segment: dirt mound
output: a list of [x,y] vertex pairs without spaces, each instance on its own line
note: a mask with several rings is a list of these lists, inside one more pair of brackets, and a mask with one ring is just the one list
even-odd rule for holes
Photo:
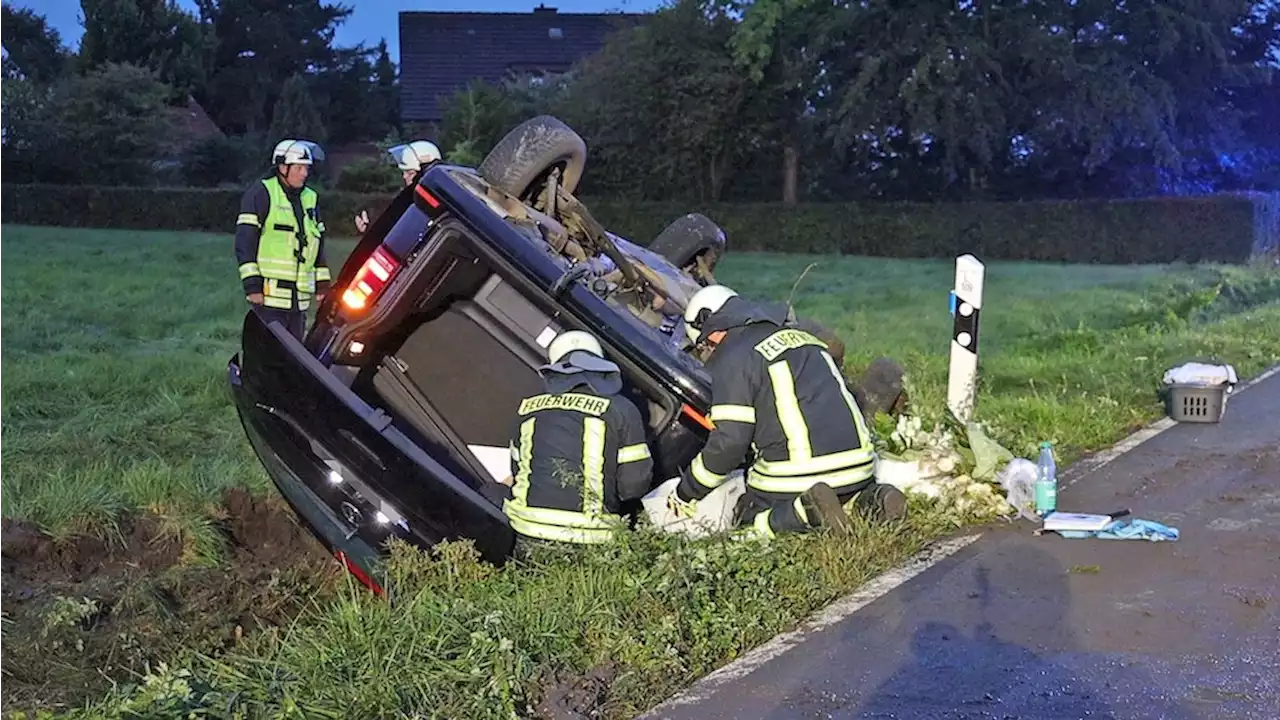
[[542,696],[535,706],[535,717],[539,720],[585,720],[604,716],[604,710],[610,687],[618,674],[617,668],[611,664],[596,666],[584,675],[563,677],[558,672],[545,675],[539,684]]
[[214,534],[224,545],[223,561],[218,567],[201,567],[184,560],[193,538],[171,520],[147,514],[122,520],[115,532],[56,541],[27,522],[2,521],[2,596],[5,619],[3,710],[67,707],[104,692],[112,681],[131,682],[150,664],[175,656],[180,651],[221,652],[253,633],[289,622],[314,594],[327,592],[342,570],[278,499],[254,497],[239,489],[225,494],[223,519],[215,523]]

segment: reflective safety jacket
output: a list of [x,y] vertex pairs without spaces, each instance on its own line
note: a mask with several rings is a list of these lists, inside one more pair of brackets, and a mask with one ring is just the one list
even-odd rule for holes
[[503,508],[513,529],[521,535],[546,540],[585,544],[605,542],[626,525],[620,516],[622,502],[640,498],[649,490],[653,465],[641,413],[629,399],[619,394],[597,394],[587,383],[575,382],[564,392],[550,392],[525,399],[520,406],[510,447],[514,482]]
[[755,304],[741,298],[731,298],[720,311],[709,317],[703,325],[704,334],[726,329],[726,335],[705,365],[712,378],[712,405],[709,416],[714,426],[702,451],[683,474],[676,493],[685,502],[702,498],[725,481],[728,474],[751,463],[746,473],[746,486],[766,496],[796,496],[821,480],[841,494],[858,491],[874,478],[875,451],[865,421],[837,365],[821,339],[788,323],[786,308]]
[[316,192],[307,186],[297,190],[286,188],[274,174],[251,186],[243,196],[236,226],[235,250],[245,294],[263,292],[265,306],[288,310],[307,310],[316,291],[326,291],[331,278],[325,255],[324,240],[325,227],[318,214]]

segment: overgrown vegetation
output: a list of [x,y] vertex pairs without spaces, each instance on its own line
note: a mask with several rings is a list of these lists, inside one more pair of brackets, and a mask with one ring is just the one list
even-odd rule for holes
[[[669,537],[637,535],[621,546],[496,570],[473,561],[464,545],[441,548],[435,559],[400,551],[392,563],[389,604],[355,586],[291,619],[319,585],[281,575],[279,541],[256,545],[243,539],[249,527],[283,527],[224,500],[228,488],[273,493],[240,428],[225,391],[225,361],[236,349],[243,307],[225,235],[87,231],[5,225],[3,280],[14,299],[4,309],[3,488],[7,562],[11,561],[10,523],[26,521],[50,533],[62,548],[82,548],[86,538],[118,538],[158,564],[114,565],[111,584],[58,586],[72,566],[29,586],[38,592],[16,614],[6,593],[5,654],[52,678],[97,678],[91,683],[13,696],[19,686],[5,676],[5,709],[91,700],[86,717],[176,717],[195,710],[209,716],[377,717],[412,711],[451,717],[503,717],[556,703],[581,702],[611,718],[629,716],[806,615],[937,536],[944,525],[926,511],[900,529],[862,526],[854,543],[826,538],[784,539],[765,550],[717,539],[688,545]],[[978,418],[1004,446],[1032,458],[1038,440],[1055,440],[1065,462],[1113,441],[1163,412],[1155,391],[1164,368],[1187,359],[1214,358],[1233,363],[1244,378],[1280,361],[1280,279],[1264,270],[1212,266],[1080,267],[995,262],[988,266]],[[804,267],[818,260],[795,293],[797,309],[836,330],[847,341],[850,372],[883,354],[900,359],[908,368],[913,409],[932,422],[945,400],[950,262],[731,253],[718,276],[748,295],[784,299]],[[256,631],[236,634],[237,612],[280,613]],[[326,563],[289,545],[285,557],[313,567]],[[120,686],[106,697],[96,662]],[[173,598],[181,600],[177,620],[160,621]],[[350,248],[337,245],[334,263]]]

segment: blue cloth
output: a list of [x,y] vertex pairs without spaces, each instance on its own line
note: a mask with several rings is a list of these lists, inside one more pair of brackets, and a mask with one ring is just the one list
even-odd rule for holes
[[1153,521],[1137,519],[1123,519],[1114,521],[1101,530],[1095,531],[1067,530],[1057,532],[1064,537],[1073,539],[1084,538],[1091,538],[1121,540],[1148,540],[1153,542],[1164,541],[1176,541],[1180,534],[1178,530]]

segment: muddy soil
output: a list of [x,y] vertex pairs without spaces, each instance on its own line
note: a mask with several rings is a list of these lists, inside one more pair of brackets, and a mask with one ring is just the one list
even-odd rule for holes
[[94,699],[110,688],[112,682],[134,683],[152,665],[188,650],[217,655],[253,634],[290,622],[313,596],[329,592],[343,571],[278,498],[256,498],[241,490],[231,490],[223,497],[224,514],[217,527],[225,545],[221,567],[194,567],[183,547],[190,542],[173,523],[147,514],[125,520],[110,538],[87,534],[59,543],[27,523],[4,519],[2,544],[3,654],[3,710],[68,707]]

